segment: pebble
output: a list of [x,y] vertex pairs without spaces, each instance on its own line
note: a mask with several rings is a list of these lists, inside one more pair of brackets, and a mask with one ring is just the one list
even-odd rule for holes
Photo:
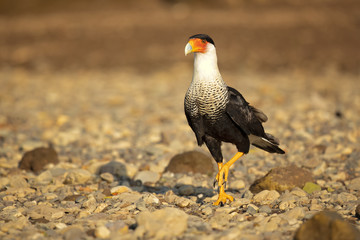
[[256,214],[259,210],[259,209],[256,205],[252,204],[250,204],[247,206],[247,210],[246,212],[252,215]]
[[138,226],[135,231],[135,237],[142,237],[146,236],[148,238],[163,239],[168,238],[168,239],[177,237],[184,233],[188,227],[187,223],[188,215],[182,211],[175,208],[162,208],[164,209],[157,210],[151,213],[149,212],[141,212],[136,218]]
[[83,184],[90,180],[92,176],[92,174],[86,170],[82,169],[72,169],[65,173],[65,177],[64,182],[66,184]]
[[179,154],[175,155],[170,161],[168,165],[165,170],[165,171],[169,171],[175,173],[190,173],[188,172],[206,174],[208,175],[213,174],[214,170],[213,164],[213,160],[210,156],[198,151],[188,151],[190,152],[186,152]]
[[360,204],[358,204],[355,211],[355,215],[359,220],[360,218]]
[[[199,148],[179,104],[188,83],[182,79],[191,79],[191,73],[180,66],[177,70],[167,69],[161,73],[145,73],[141,76],[124,71],[92,72],[32,73],[24,69],[0,71],[1,78],[6,80],[0,89],[1,100],[0,137],[0,239],[102,239],[292,239],[299,228],[325,209],[331,209],[357,228],[360,217],[357,182],[360,170],[358,144],[360,135],[358,114],[348,109],[360,109],[359,101],[354,100],[358,78],[350,79],[348,75],[326,77],[327,73],[316,77],[317,81],[306,81],[298,71],[292,76],[280,74],[262,76],[245,73],[243,77],[252,80],[241,82],[249,92],[265,92],[270,101],[252,102],[268,112],[269,120],[265,128],[280,139],[281,145],[286,151],[285,155],[269,154],[255,148],[230,168],[227,191],[236,200],[221,207],[212,205],[217,198],[218,190],[212,186],[217,168],[206,147]],[[51,163],[37,172],[17,169],[24,152],[44,145],[51,141],[58,154],[59,163]],[[192,163],[198,153],[193,154],[192,160],[186,164],[188,169],[183,170],[181,161],[176,165],[179,172],[163,171],[178,154],[185,153],[190,150],[200,152],[205,158],[208,167],[204,175],[202,165]],[[268,188],[253,193],[248,189],[256,179],[279,170],[276,166],[285,166],[276,177],[268,181]],[[304,170],[316,177],[317,190],[309,193],[303,190],[301,174]],[[230,144],[222,144],[224,159],[229,159],[237,149]],[[280,96],[277,91],[283,92],[285,101],[278,102],[279,108],[271,110],[273,96]],[[322,103],[314,106],[313,97],[303,94],[310,86]],[[147,171],[154,177],[144,186],[137,177]],[[335,117],[328,106],[338,106],[339,101],[343,118]],[[290,163],[297,165],[290,177],[285,170]],[[326,233],[346,229],[342,224],[334,223],[338,228],[327,229]],[[271,82],[272,87],[264,90],[265,82]],[[169,82],[169,71],[176,78]],[[72,98],[61,97],[65,91]],[[306,240],[310,240],[314,233],[314,228]],[[229,73],[230,79],[239,77]],[[309,97],[308,101],[300,101],[305,97]],[[338,84],[334,79],[343,79]],[[325,88],[328,94],[322,94]]]
[[110,233],[111,233],[109,229],[107,227],[103,226],[100,226],[96,228],[94,234],[96,235],[94,236],[101,239],[105,239],[110,237]]
[[280,195],[277,191],[273,190],[269,191],[270,190],[264,190],[258,193],[253,197],[253,201],[260,204],[265,205],[270,204],[280,197]]
[[267,205],[263,205],[259,207],[259,213],[263,213],[270,214],[272,213],[272,209]]
[[137,173],[134,179],[135,180],[139,180],[144,184],[152,183],[156,183],[160,178],[160,175],[158,173],[150,171],[141,171]]
[[113,181],[115,180],[113,175],[110,173],[106,172],[101,174],[100,175],[101,178],[109,183],[115,182]]
[[349,190],[353,190],[360,191],[360,177],[356,178],[355,178],[351,180],[350,181],[347,185],[347,187]]
[[237,180],[233,181],[230,181],[230,188],[237,189],[237,190],[240,189],[244,189],[246,186],[245,182],[242,180]]
[[193,186],[189,185],[183,185],[179,187],[179,194],[182,196],[189,196],[194,194],[195,192],[195,190]]
[[101,166],[100,167],[98,171],[99,175],[103,174],[104,173],[109,173],[116,177],[127,177],[128,175],[126,166],[123,162],[117,161],[112,161],[108,163]]

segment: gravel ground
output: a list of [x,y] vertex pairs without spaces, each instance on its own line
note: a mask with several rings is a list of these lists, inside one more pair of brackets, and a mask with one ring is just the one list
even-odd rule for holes
[[[0,239],[262,239],[359,239],[360,220],[360,130],[359,3],[355,0],[338,1],[332,0],[303,3],[299,1],[225,1],[220,4],[212,0],[206,5],[201,1],[67,1],[18,0],[1,2],[0,17]],[[226,82],[239,90],[250,103],[265,112],[269,118],[264,128],[278,138],[286,155],[273,155],[254,148],[231,167],[227,192],[235,197],[235,201],[222,207],[211,205],[217,199],[217,189],[212,188],[217,168],[205,147],[200,149],[183,113],[183,99],[191,79],[192,59],[182,54],[188,36],[200,32],[211,34],[217,44],[220,69]],[[231,144],[223,144],[224,159],[230,159],[237,150]]]
[[[266,112],[269,117],[266,129],[281,139],[281,145],[286,151],[286,155],[271,155],[255,148],[231,169],[228,192],[235,197],[235,201],[223,207],[212,206],[212,202],[216,199],[216,190],[211,186],[215,175],[215,166],[212,174],[163,172],[173,156],[184,152],[194,150],[208,154],[206,148],[198,148],[193,134],[187,124],[183,111],[183,98],[191,77],[192,69],[187,66],[179,66],[168,70],[145,74],[140,74],[129,70],[113,71],[38,73],[19,69],[1,71],[0,108],[0,164],[1,168],[0,189],[0,236],[5,239],[91,239],[95,238],[126,239],[142,238],[219,239],[292,239],[303,222],[322,210],[334,210],[360,230],[360,223],[355,214],[360,191],[359,137],[360,107],[358,76],[329,72],[320,76],[294,72],[271,74],[223,72],[223,76],[229,84],[239,89],[249,102]],[[267,190],[253,194],[248,190],[251,184],[274,167],[285,167],[292,164],[310,172],[318,189],[313,192],[296,187],[284,192]],[[48,165],[37,174],[18,168],[18,164],[25,152],[50,145],[58,154],[59,163]],[[232,145],[224,144],[223,149],[226,160],[236,152]]]

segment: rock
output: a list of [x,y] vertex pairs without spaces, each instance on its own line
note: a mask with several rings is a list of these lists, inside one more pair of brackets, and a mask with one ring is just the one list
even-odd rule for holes
[[86,238],[86,234],[83,230],[83,229],[77,226],[70,226],[62,230],[62,235],[64,240],[82,239],[84,239]]
[[155,195],[150,193],[146,193],[146,194],[141,197],[141,198],[144,202],[146,204],[159,204],[160,202],[160,201]]
[[9,178],[3,177],[1,177],[0,180],[0,189],[1,189],[7,186],[10,182]]
[[179,154],[175,155],[170,161],[170,162],[166,168],[165,171],[169,171],[175,173],[188,173],[188,172],[205,174],[210,175],[214,173],[213,159],[207,155],[203,153],[196,151],[188,151],[190,152],[186,152]]
[[187,198],[183,197],[177,197],[175,200],[176,207],[177,206],[181,208],[184,208],[189,206],[193,204],[194,204],[194,202]]
[[272,213],[272,209],[267,205],[263,205],[259,207],[259,213],[263,213],[270,214]]
[[87,182],[92,176],[92,174],[86,170],[82,169],[70,169],[69,171],[65,173],[65,178],[64,183],[67,184],[82,184]]
[[205,215],[211,215],[213,210],[212,209],[212,208],[208,206],[204,208],[200,211]]
[[164,209],[157,210],[151,213],[149,212],[143,212],[139,213],[136,219],[138,226],[135,231],[136,237],[141,238],[144,236],[147,238],[162,239],[168,239],[175,238],[182,235],[187,229],[187,225],[188,215],[182,211],[174,208],[162,208]]
[[108,163],[104,165],[103,165],[99,168],[98,173],[100,175],[104,173],[109,173],[116,177],[127,177],[127,170],[125,164],[117,161],[112,161]]
[[321,187],[318,185],[314,183],[310,182],[306,182],[303,188],[303,189],[306,193],[311,194],[314,192],[318,192],[321,191]]
[[36,148],[33,150],[26,152],[25,153],[19,163],[19,167],[20,169],[24,169],[28,171],[32,171],[37,174],[41,172],[48,163],[56,164],[59,162],[57,153],[53,148],[49,147],[50,148],[41,147],[40,148]]
[[35,181],[40,184],[49,184],[53,179],[53,174],[52,176],[51,171],[47,170],[42,172],[35,178]]
[[131,189],[126,186],[117,186],[112,188],[111,187],[110,191],[112,195],[116,195],[126,192],[131,192]]
[[249,204],[246,212],[252,215],[253,215],[259,211],[259,209],[256,205],[252,204]]
[[305,216],[305,212],[303,208],[301,207],[296,207],[283,214],[283,218],[285,218],[289,222],[293,220],[302,220]]
[[253,197],[253,201],[260,204],[265,205],[270,204],[280,197],[280,195],[277,191],[273,190],[269,191],[270,190],[264,190],[259,193],[258,193]]
[[346,187],[350,190],[355,190],[359,191],[360,189],[360,177],[354,179],[352,179]]
[[353,239],[355,240],[360,238],[360,231],[351,224],[342,219],[342,218],[338,213],[334,212],[327,211],[323,211],[316,214],[310,219],[301,225],[297,231],[295,235],[295,240],[308,240],[329,239],[336,240]]
[[9,185],[11,186],[9,187],[16,188],[25,188],[29,187],[29,184],[28,183],[23,176],[20,175],[16,175],[11,177],[11,180]]
[[306,182],[312,182],[313,180],[311,173],[308,171],[297,167],[293,165],[286,167],[280,167],[271,169],[265,176],[257,180],[252,184],[250,188],[251,192],[255,193],[259,193],[263,190],[277,190],[278,192],[282,192],[286,190],[290,190],[296,187],[302,188]]
[[101,178],[109,183],[115,182],[114,181],[114,176],[110,173],[106,172],[101,174],[100,175]]
[[193,186],[189,185],[183,185],[179,187],[179,194],[182,196],[189,196],[194,194],[195,192],[195,190]]
[[242,180],[234,180],[236,181],[231,181],[229,182],[230,188],[236,189],[239,190],[237,189],[241,189],[245,188],[246,185],[244,181]]
[[172,190],[170,190],[166,192],[164,198],[166,202],[171,204],[174,203],[177,197]]
[[354,195],[350,193],[345,192],[341,192],[339,195],[338,193],[335,199],[336,202],[342,205],[343,204],[348,203],[346,202],[356,201],[359,199]]
[[150,171],[144,170],[146,171],[141,171],[137,173],[134,179],[135,180],[139,180],[144,184],[151,183],[155,183],[160,179],[160,175],[158,173]]
[[359,220],[360,218],[360,204],[358,204],[355,211],[355,215]]
[[101,239],[105,239],[110,237],[110,233],[111,233],[109,229],[107,227],[103,226],[100,226],[96,228],[94,234],[96,235],[94,236]]

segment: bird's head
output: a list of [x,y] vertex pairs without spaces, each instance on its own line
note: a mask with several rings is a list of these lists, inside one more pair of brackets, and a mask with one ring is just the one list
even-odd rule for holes
[[210,47],[211,45],[213,49],[215,45],[214,42],[208,35],[204,34],[197,34],[190,37],[188,42],[186,46],[185,47],[185,55],[186,55],[193,52],[194,53],[206,53]]

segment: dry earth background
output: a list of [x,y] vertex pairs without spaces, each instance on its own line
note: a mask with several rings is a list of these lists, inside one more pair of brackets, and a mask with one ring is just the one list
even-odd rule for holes
[[[360,1],[317,0],[306,3],[296,0],[218,1],[83,1],[6,1],[0,0],[0,236],[5,239],[92,239],[96,238],[125,239],[171,238],[185,239],[292,239],[299,228],[317,213],[327,209],[337,212],[345,221],[330,228],[318,226],[316,230],[324,229],[323,237],[348,228],[352,239],[359,239],[359,230],[360,163],[360,46]],[[199,148],[183,114],[183,97],[191,79],[193,58],[184,56],[184,47],[189,36],[196,33],[208,33],[215,41],[218,50],[219,64],[226,82],[241,91],[248,101],[265,112],[270,117],[265,129],[278,137],[287,155],[271,155],[255,149],[232,167],[228,190],[237,199],[226,207],[215,207],[210,204],[217,196],[212,186],[215,170],[208,174],[163,172],[175,155],[194,150],[208,155],[206,148]],[[286,167],[292,164],[309,173],[317,191],[312,192],[300,186],[284,191],[249,192],[249,185],[275,167]],[[17,168],[25,152],[50,145],[56,150],[59,161],[36,173]],[[315,230],[305,230],[297,239],[319,239]],[[223,148],[226,160],[234,154],[235,147],[225,144]],[[194,152],[181,155],[185,159],[193,157]],[[42,156],[32,156],[37,162]]]

